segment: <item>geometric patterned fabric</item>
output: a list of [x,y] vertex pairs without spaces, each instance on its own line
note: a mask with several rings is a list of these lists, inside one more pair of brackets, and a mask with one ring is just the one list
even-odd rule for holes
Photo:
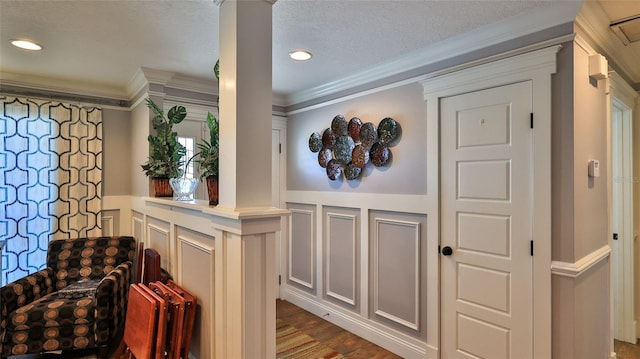
[[126,309],[126,300],[132,276],[132,262],[135,256],[136,244],[134,237],[110,237],[84,238],[51,241],[47,255],[47,268],[8,284],[0,289],[0,356],[5,356],[56,350],[71,350],[105,346],[113,338],[122,333]]
[[102,111],[98,108],[89,108],[60,102],[4,96],[0,95],[0,239],[6,239],[7,243],[2,251],[0,286],[44,268],[48,242],[54,239],[95,236],[101,236],[102,159]]

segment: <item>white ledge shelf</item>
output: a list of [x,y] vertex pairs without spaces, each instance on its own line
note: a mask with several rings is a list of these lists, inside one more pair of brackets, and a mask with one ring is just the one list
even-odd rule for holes
[[234,208],[219,206],[210,206],[206,200],[178,201],[173,199],[160,197],[145,197],[144,200],[146,203],[174,208],[178,208],[186,210],[199,212],[207,215],[221,217],[234,220],[256,219],[289,216],[290,212],[288,210],[274,207],[260,207]]

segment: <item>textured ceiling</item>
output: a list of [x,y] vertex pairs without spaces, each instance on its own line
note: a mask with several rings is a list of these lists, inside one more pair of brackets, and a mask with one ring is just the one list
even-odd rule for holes
[[[211,0],[189,1],[125,1],[26,1],[0,0],[0,72],[97,85],[123,92],[140,66],[213,80],[212,69],[218,57],[218,8]],[[273,6],[273,90],[277,95],[287,95],[333,81],[370,67],[395,59],[413,51],[516,15],[538,11],[554,6],[555,1],[493,1],[487,0],[465,1],[384,0],[376,1],[346,0],[278,0]],[[29,52],[12,47],[8,39],[27,38],[35,40],[45,47],[42,52]],[[288,52],[297,48],[306,48],[315,56],[308,62],[294,62],[287,57]]]

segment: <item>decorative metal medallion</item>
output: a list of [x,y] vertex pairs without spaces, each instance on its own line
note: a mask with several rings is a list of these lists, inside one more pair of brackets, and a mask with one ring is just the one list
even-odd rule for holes
[[354,117],[349,121],[348,126],[348,133],[350,137],[355,141],[353,142],[358,142],[360,138],[360,130],[362,125],[362,121],[358,117]]
[[336,115],[331,122],[331,127],[325,129],[323,133],[315,132],[309,137],[309,148],[313,153],[318,152],[318,162],[321,167],[326,169],[327,177],[331,180],[338,180],[344,172],[345,180],[355,180],[360,176],[365,166],[370,162],[376,167],[388,165],[392,155],[389,146],[398,138],[401,131],[400,125],[393,119],[389,117],[384,118],[377,127],[371,122],[363,123],[359,117],[354,117],[347,123],[343,115]]
[[332,131],[336,137],[347,135],[347,123],[345,118],[341,115],[338,115],[333,118],[331,126]]
[[330,148],[323,148],[318,154],[318,161],[319,165],[323,168],[326,168],[329,161],[333,159],[333,154]]
[[356,166],[352,163],[349,163],[344,169],[344,174],[346,179],[349,180],[353,180],[358,178],[359,177],[362,170],[361,168]]
[[337,138],[333,149],[335,158],[342,164],[345,165],[352,161],[352,154],[355,144],[352,138],[346,135]]
[[338,179],[341,175],[342,171],[342,167],[340,163],[337,160],[333,159],[331,160],[330,160],[326,167],[326,169],[327,175],[329,179],[334,180]]
[[399,126],[395,120],[389,117],[383,119],[380,123],[378,127],[378,135],[379,141],[383,144],[388,144],[397,138],[399,130]]
[[309,139],[309,147],[312,152],[315,153],[319,152],[322,148],[323,147],[321,135],[317,132],[313,132],[315,133],[312,133]]
[[369,162],[370,154],[369,155],[369,150],[361,144],[357,144],[359,145],[356,145],[352,153],[352,163],[357,167],[362,168]]
[[387,146],[378,142],[371,147],[370,153],[371,161],[375,167],[379,167],[383,166],[389,161],[390,152]]
[[336,138],[331,129],[327,128],[324,132],[322,138],[323,147],[331,149],[334,146]]
[[362,145],[368,148],[378,141],[378,137],[376,127],[372,123],[368,122],[361,126],[360,131],[360,141]]

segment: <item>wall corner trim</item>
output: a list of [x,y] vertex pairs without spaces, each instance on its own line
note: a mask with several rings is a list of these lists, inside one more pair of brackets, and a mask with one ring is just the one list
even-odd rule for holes
[[551,261],[551,270],[552,274],[565,277],[576,278],[585,273],[590,268],[601,261],[609,257],[611,252],[611,248],[609,245],[605,245],[597,250],[585,256],[574,263],[558,261]]

